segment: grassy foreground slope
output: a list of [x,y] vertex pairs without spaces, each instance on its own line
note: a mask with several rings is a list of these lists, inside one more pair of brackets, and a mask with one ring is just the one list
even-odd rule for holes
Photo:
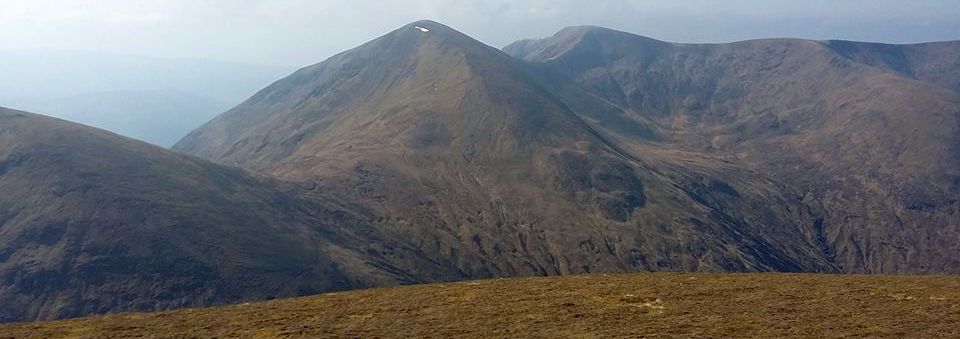
[[232,306],[153,313],[131,313],[48,322],[0,325],[0,338],[59,337],[125,338],[130,337],[465,337],[918,337],[960,337],[960,277],[819,275],[805,274],[696,274],[660,273],[646,274],[504,279],[372,289]]

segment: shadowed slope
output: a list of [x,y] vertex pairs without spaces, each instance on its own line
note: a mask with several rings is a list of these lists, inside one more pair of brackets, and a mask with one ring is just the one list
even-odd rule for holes
[[[0,109],[0,230],[0,321],[48,319],[116,311],[152,310],[317,293],[323,291],[420,281],[429,274],[414,276],[419,264],[434,265],[417,257],[416,250],[378,235],[365,212],[315,193],[307,197],[300,188],[142,143],[103,131],[29,113]],[[405,262],[405,269],[398,268],[391,260]],[[385,247],[395,254],[379,255]],[[430,269],[443,277],[443,268]]]

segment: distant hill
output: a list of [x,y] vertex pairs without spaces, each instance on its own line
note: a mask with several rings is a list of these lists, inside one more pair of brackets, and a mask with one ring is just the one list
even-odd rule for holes
[[293,68],[239,64],[216,61],[140,57],[103,53],[41,50],[0,50],[0,77],[16,80],[0,83],[0,106],[15,108],[52,115],[69,120],[110,130],[114,132],[162,146],[170,146],[193,128],[235,105],[272,81],[289,73]]
[[248,304],[157,313],[133,313],[41,323],[0,325],[0,335],[16,338],[244,337],[267,338],[365,337],[390,338],[435,337],[481,338],[654,337],[761,338],[955,338],[960,336],[960,318],[955,316],[960,306],[960,277],[785,274],[659,274],[604,275],[488,280],[364,290]]

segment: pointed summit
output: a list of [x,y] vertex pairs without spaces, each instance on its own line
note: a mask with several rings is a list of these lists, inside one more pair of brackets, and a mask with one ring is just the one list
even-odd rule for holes
[[440,23],[428,20],[420,20],[405,25],[380,37],[345,53],[361,54],[373,51],[382,54],[386,58],[394,58],[401,57],[403,53],[438,52],[436,51],[425,51],[421,49],[442,46],[444,51],[459,51],[471,54],[486,54],[487,58],[495,49],[456,30]]
[[434,32],[434,34],[455,35],[467,36],[462,33],[441,23],[435,21],[429,20],[417,20],[419,21],[412,22],[398,29],[398,30],[402,30],[406,28],[411,28],[422,33]]
[[[417,21],[320,63],[305,68],[259,92],[245,103],[217,118],[189,135],[176,145],[177,149],[219,161],[264,168],[290,157],[310,157],[314,162],[333,158],[328,153],[346,154],[342,148],[362,145],[366,148],[387,149],[401,137],[409,145],[447,146],[446,151],[459,152],[472,147],[474,153],[484,150],[512,153],[538,142],[559,138],[588,139],[595,137],[560,101],[535,84],[513,58],[500,51],[441,24],[430,21]],[[453,127],[469,135],[448,140],[446,134]]]

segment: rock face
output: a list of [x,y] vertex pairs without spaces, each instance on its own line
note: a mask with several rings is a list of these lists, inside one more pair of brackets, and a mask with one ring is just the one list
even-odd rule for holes
[[840,41],[762,40],[710,45],[673,44],[597,27],[573,27],[546,39],[520,41],[504,50],[528,62],[555,91],[561,92],[570,107],[605,107],[591,115],[595,128],[614,135],[637,147],[687,151],[727,160],[764,174],[802,194],[802,202],[818,215],[814,227],[825,254],[842,271],[878,273],[960,273],[960,193],[960,140],[958,136],[960,105],[956,75],[960,68],[960,44],[953,42],[912,45],[887,45]]
[[[231,167],[217,165],[92,128],[29,113],[0,109],[0,208],[0,322],[59,318],[116,311],[151,310],[318,293],[323,291],[461,277],[419,257],[415,248],[382,236],[372,225],[369,213],[303,189]],[[440,276],[415,272],[421,264]],[[380,253],[394,251],[389,259]]]
[[435,260],[448,260],[469,277],[662,270],[749,271],[838,271],[818,244],[816,214],[800,202],[800,192],[782,187],[759,172],[746,170],[723,160],[691,153],[636,150],[586,121],[590,115],[573,109],[561,97],[539,82],[524,63],[436,22],[417,22],[318,64],[303,69],[265,89],[246,102],[188,135],[175,149],[222,163],[236,163],[285,180],[313,183],[373,209],[385,220],[381,231],[410,241]]

